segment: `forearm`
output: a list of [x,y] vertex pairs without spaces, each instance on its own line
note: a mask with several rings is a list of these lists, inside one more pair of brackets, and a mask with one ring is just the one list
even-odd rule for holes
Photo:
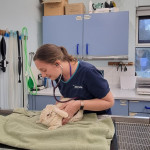
[[112,103],[111,103],[108,101],[106,101],[102,99],[93,99],[91,100],[84,100],[84,110],[96,111],[100,111],[108,109],[112,107],[113,106]]
[[84,110],[96,111],[100,111],[108,109],[112,107],[114,103],[114,99],[110,91],[105,97],[101,99],[96,99],[86,100],[82,101],[84,102]]

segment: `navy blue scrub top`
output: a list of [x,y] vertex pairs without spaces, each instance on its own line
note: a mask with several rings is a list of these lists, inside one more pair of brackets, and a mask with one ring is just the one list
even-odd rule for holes
[[[60,82],[58,87],[63,97],[68,98],[72,98],[77,97],[78,100],[88,100],[98,98],[100,99],[106,96],[110,90],[107,80],[104,79],[100,71],[94,66],[93,65],[83,61],[78,61],[78,65],[76,70],[75,72],[68,81],[63,81],[63,76],[62,79]],[[111,114],[110,109],[108,110],[102,111],[96,112],[98,111],[84,111],[84,113],[91,113],[93,112],[99,114]],[[57,79],[56,82],[58,81]]]

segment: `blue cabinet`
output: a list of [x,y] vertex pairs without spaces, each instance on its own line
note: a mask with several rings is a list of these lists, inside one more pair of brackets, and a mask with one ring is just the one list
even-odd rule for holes
[[78,16],[76,15],[65,15],[63,16],[43,16],[43,44],[52,43],[50,44],[55,44],[59,46],[64,46],[69,52],[72,55],[81,57],[82,55],[82,39],[83,23],[82,18],[83,20],[83,15]]
[[114,105],[111,109],[112,113],[112,115],[126,116],[128,116],[128,109],[129,105],[128,104],[128,100],[117,100],[119,99],[115,100],[115,104]]
[[129,115],[132,116],[141,116],[150,117],[150,102],[148,101],[129,101]]
[[[56,102],[53,96],[41,95],[28,95],[28,109],[31,110],[41,110],[45,108],[47,106],[45,105],[51,104],[55,104]],[[58,99],[60,99],[59,95],[57,98]]]
[[83,47],[83,55],[86,56],[111,56],[128,55],[128,40],[129,20],[129,16],[128,12],[117,12],[113,13],[106,13],[94,14],[88,15],[89,17],[84,16],[84,32],[83,37],[84,42]]
[[50,43],[56,44],[57,45],[66,47],[69,53],[80,58],[85,58],[90,59],[95,57],[112,56],[128,55],[128,41],[129,19],[129,13],[127,12],[112,12],[110,13],[91,14],[87,15],[75,15],[53,16],[44,16],[43,19],[43,44]]
[[112,115],[129,116],[137,116],[150,117],[150,101],[144,101],[128,100],[122,100],[116,99],[115,102],[114,106],[111,108],[112,112]]

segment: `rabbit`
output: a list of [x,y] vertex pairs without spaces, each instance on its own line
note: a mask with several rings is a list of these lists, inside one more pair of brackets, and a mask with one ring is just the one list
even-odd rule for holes
[[[44,108],[41,112],[39,121],[37,121],[37,123],[41,123],[49,127],[48,129],[53,130],[57,128],[62,126],[62,120],[63,118],[67,118],[68,117],[68,113],[62,110],[60,110],[58,106],[62,105],[60,104],[62,103],[59,103],[55,105],[47,105],[46,108]],[[83,110],[79,110],[73,117],[73,118],[70,119],[69,122],[73,122],[81,120],[83,117]],[[65,98],[61,99],[64,100],[68,100]]]

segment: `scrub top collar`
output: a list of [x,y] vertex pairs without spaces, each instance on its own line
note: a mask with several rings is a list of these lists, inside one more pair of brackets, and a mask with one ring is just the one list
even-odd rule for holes
[[61,80],[61,82],[66,83],[68,83],[73,77],[76,73],[78,69],[79,65],[80,62],[78,60],[78,64],[76,69],[72,76],[71,76],[69,80],[65,81]]

